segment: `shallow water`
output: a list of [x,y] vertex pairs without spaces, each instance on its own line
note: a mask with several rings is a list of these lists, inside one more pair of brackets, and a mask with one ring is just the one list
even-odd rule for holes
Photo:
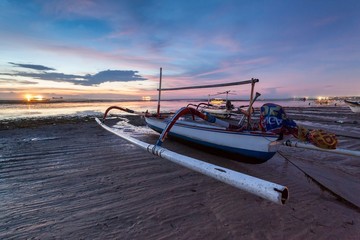
[[[8,120],[20,118],[54,117],[67,116],[93,116],[103,114],[109,106],[119,106],[128,108],[137,111],[145,112],[147,110],[150,112],[155,112],[157,108],[157,101],[127,101],[125,102],[73,102],[51,103],[34,103],[12,104],[0,104],[0,120]],[[161,111],[175,111],[181,107],[185,106],[189,103],[197,104],[201,102],[195,101],[182,100],[180,101],[161,101]],[[315,102],[307,101],[306,102],[300,101],[271,101],[285,107],[301,107],[316,106]],[[247,101],[234,101],[233,104],[236,107],[247,104]],[[253,107],[259,107],[265,103],[264,101],[256,101]]]

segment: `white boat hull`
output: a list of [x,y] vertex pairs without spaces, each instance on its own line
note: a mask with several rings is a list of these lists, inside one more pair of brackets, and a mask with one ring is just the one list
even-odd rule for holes
[[[222,127],[213,126],[184,121],[177,121],[170,131],[168,135],[216,149],[245,156],[252,159],[257,159],[257,161],[262,162],[266,161],[272,157],[276,153],[276,149],[270,146],[278,143],[276,141],[279,136],[272,134],[268,134],[260,132],[250,132],[246,131],[242,132],[234,131],[229,131]],[[150,118],[146,117],[145,119],[149,127],[158,132],[161,132],[166,126],[168,122],[154,118]]]

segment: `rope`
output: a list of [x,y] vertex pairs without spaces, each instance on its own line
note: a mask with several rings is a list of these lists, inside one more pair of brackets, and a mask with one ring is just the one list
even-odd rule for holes
[[323,191],[325,191],[329,193],[335,197],[340,201],[352,207],[357,209],[360,213],[360,208],[354,204],[344,198],[338,194],[328,188],[324,185],[308,174],[293,162],[279,151],[277,153],[290,163],[296,168],[302,172],[307,178],[313,182]]

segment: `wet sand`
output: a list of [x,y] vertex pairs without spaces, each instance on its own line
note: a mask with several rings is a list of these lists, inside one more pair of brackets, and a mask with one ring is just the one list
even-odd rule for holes
[[[357,239],[360,234],[360,209],[357,202],[360,191],[360,163],[358,158],[306,150],[281,148],[278,154],[264,164],[251,165],[199,150],[180,142],[166,141],[164,146],[176,151],[247,174],[284,185],[289,188],[290,198],[283,207],[147,153],[101,128],[94,121],[90,121],[61,122],[45,124],[29,124],[24,128],[12,127],[0,131],[0,239],[214,239]],[[360,151],[359,124],[350,123],[359,117],[344,109],[337,116],[342,119],[345,115],[347,123],[338,123],[328,117],[317,119],[318,115],[323,116],[327,114],[316,111],[308,118],[309,113],[297,116],[298,109],[289,109],[287,113],[300,122],[313,126],[320,123],[320,127],[335,129],[340,136],[339,146]],[[153,143],[157,135],[145,135],[143,139]],[[333,191],[349,195],[347,200],[341,200]],[[141,120],[132,117],[132,124],[141,125]],[[118,119],[108,122],[113,125]]]

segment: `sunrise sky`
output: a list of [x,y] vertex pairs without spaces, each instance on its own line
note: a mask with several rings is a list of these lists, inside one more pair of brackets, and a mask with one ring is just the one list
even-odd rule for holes
[[[156,97],[159,77],[159,68],[163,67],[163,87],[173,87],[228,82],[259,78],[256,88],[264,98],[280,98],[312,96],[360,96],[360,0],[304,0],[272,1],[185,0],[181,1],[163,0],[121,0],[115,1],[97,0],[33,0],[0,0],[0,99],[21,99],[27,94],[42,95],[48,97],[107,99],[139,99],[143,96]],[[164,98],[179,97],[203,97],[222,90],[234,90],[239,98],[248,96],[248,87],[241,86],[215,90],[207,89],[164,93]]]

